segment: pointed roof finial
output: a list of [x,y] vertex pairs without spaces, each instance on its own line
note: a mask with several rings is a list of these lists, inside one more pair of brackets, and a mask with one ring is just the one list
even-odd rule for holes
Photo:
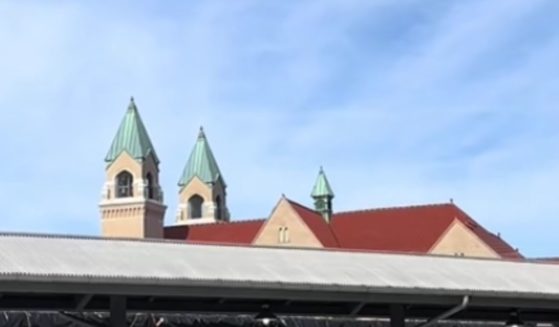
[[130,102],[128,108],[128,110],[137,110],[135,103],[134,98],[132,95],[130,98]]
[[321,165],[318,176],[312,191],[311,195],[313,198],[320,197],[329,197],[333,198],[334,194],[332,189],[329,183],[325,173],[322,166]]
[[199,131],[198,138],[205,138],[205,135],[203,126],[200,126]]

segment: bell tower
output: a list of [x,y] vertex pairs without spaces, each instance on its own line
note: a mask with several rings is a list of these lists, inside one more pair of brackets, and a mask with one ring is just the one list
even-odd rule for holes
[[159,182],[159,160],[140,116],[133,98],[131,98],[128,108],[110,148],[105,160],[107,164],[105,169],[106,177],[102,192],[102,198],[100,203],[102,235],[106,237],[149,238],[163,238],[163,223],[166,207],[163,202],[163,195]]
[[201,126],[194,148],[191,153],[178,183],[179,187],[179,206],[177,213],[176,224],[193,224],[225,222],[229,221],[229,214],[226,203],[226,185],[210,147],[203,129]]

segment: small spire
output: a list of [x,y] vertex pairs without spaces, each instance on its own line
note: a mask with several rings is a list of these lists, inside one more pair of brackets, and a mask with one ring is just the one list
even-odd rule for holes
[[113,163],[119,155],[124,151],[125,151],[134,158],[138,160],[143,160],[149,155],[153,155],[156,162],[160,163],[155,153],[155,151],[148,134],[134,101],[132,96],[127,110],[112,143],[105,160],[107,162]]
[[315,204],[315,210],[321,213],[324,219],[328,222],[330,222],[333,213],[332,206],[332,199],[334,198],[334,194],[330,186],[325,174],[322,166],[321,165],[318,176],[312,191],[311,196],[314,200]]
[[189,157],[179,181],[178,185],[182,187],[189,183],[194,176],[198,176],[203,181],[208,184],[216,183],[220,178],[223,184],[225,184],[216,160],[210,148],[208,140],[206,137],[202,125],[199,131],[198,137]]
[[130,102],[128,108],[128,110],[137,110],[135,103],[134,98],[132,95],[130,98]]
[[312,191],[311,195],[313,198],[326,196],[327,197],[334,197],[334,194],[330,185],[328,181],[325,173],[322,166],[321,165],[319,172],[319,173]]

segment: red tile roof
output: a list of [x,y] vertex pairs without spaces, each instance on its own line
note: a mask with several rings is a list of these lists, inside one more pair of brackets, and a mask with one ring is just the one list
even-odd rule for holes
[[374,250],[379,251],[412,252],[427,253],[449,226],[453,218],[447,209],[435,206],[391,208],[337,213],[333,215],[332,226],[342,248]]
[[164,237],[170,239],[186,240],[189,242],[203,243],[238,244],[251,244],[256,234],[266,219],[252,220],[238,221],[227,223],[220,223],[193,225],[170,226],[164,228]]
[[431,249],[450,226],[455,219],[461,222],[488,245],[492,249],[501,256],[505,258],[521,258],[522,256],[503,240],[483,228],[454,204],[449,203],[429,205],[387,208],[338,213],[333,215],[332,228],[337,238],[341,248],[388,251],[426,253]]
[[321,214],[294,201],[288,200],[293,208],[302,219],[305,223],[314,233],[317,238],[322,244],[325,248],[339,248],[339,245],[334,234],[329,225],[324,219]]
[[[491,233],[482,227],[457,206],[451,203],[375,209],[335,213],[329,225],[319,213],[294,201],[288,200],[297,213],[326,248],[334,248],[396,252],[428,253],[436,243],[440,239],[455,220],[460,221],[492,249],[503,258],[514,259],[522,258],[521,254],[498,236]],[[217,243],[250,245],[266,219],[222,223],[165,227],[165,238],[185,240],[189,242]]]

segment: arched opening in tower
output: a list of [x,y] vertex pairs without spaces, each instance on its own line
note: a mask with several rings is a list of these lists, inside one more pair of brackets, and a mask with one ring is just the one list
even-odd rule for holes
[[189,218],[194,219],[203,217],[202,216],[202,209],[203,203],[204,201],[202,197],[198,195],[193,195],[189,200],[188,202],[189,206]]
[[133,195],[133,178],[132,174],[127,171],[122,171],[117,175],[116,180],[116,188],[117,186],[116,194],[117,198],[132,197]]

